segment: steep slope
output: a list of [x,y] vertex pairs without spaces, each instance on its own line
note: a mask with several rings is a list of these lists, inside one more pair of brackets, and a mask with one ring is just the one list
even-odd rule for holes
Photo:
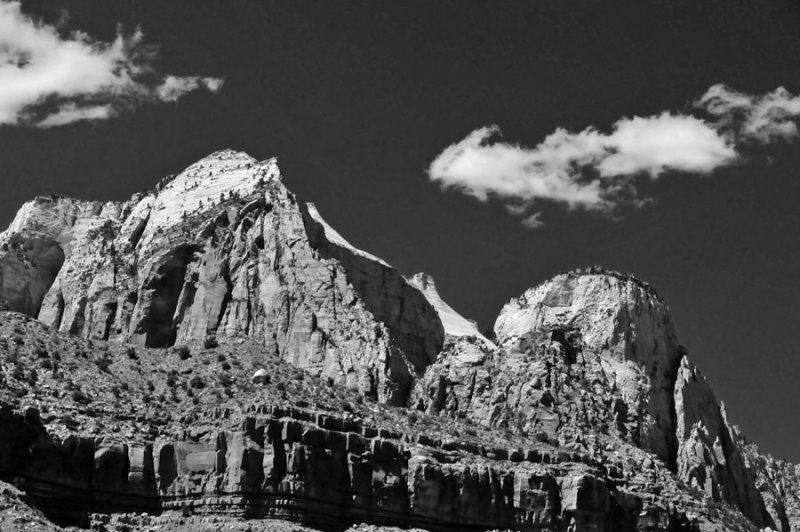
[[414,406],[431,413],[475,420],[480,424],[584,446],[592,434],[609,436],[624,448],[636,447],[649,451],[692,488],[701,491],[712,501],[727,501],[737,507],[757,525],[774,525],[775,519],[767,509],[721,405],[678,344],[668,308],[652,287],[628,275],[593,267],[556,276],[507,303],[495,322],[496,348],[462,339],[448,339],[438,361],[430,366],[411,394]]
[[327,226],[313,207],[309,207],[284,188],[275,159],[259,162],[240,152],[222,151],[200,160],[178,175],[161,182],[154,192],[134,196],[128,202],[103,204],[60,198],[39,198],[23,207],[10,227],[0,237],[9,246],[0,259],[0,299],[6,299],[11,309],[37,316],[47,325],[84,338],[103,339],[154,347],[213,336],[251,337],[293,364],[347,386],[398,404],[405,402],[414,375],[422,372],[440,350],[444,332],[436,313],[424,297],[386,263],[352,247]]
[[496,347],[493,342],[487,339],[483,334],[479,332],[475,323],[465,318],[459,314],[442,299],[438,292],[433,278],[425,273],[417,273],[407,281],[422,293],[434,308],[442,322],[445,334],[452,337],[474,337],[491,347]]

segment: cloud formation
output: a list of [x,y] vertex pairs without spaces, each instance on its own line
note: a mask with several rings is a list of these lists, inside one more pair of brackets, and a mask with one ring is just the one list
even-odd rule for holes
[[800,96],[794,96],[783,87],[762,95],[757,96],[741,93],[721,84],[713,85],[695,104],[697,108],[703,109],[718,120],[716,124],[718,128],[743,141],[754,141],[764,144],[778,140],[790,140],[798,137],[798,127],[794,120],[800,117]]
[[797,124],[792,120],[800,115],[800,99],[782,88],[762,96],[752,96],[736,92],[722,85],[714,85],[695,104],[696,109],[707,115],[707,119],[687,114],[665,112],[657,115],[619,119],[607,133],[590,126],[576,134],[559,127],[535,147],[525,147],[500,140],[501,130],[495,125],[476,129],[460,141],[444,149],[428,167],[429,178],[444,189],[454,189],[483,201],[492,197],[502,200],[511,214],[522,217],[522,226],[536,228],[542,225],[541,212],[530,213],[544,202],[560,204],[567,208],[610,214],[621,204],[640,206],[649,201],[639,195],[635,184],[642,178],[656,179],[670,171],[698,175],[706,175],[721,167],[735,163],[739,158],[737,147],[744,143],[768,143],[779,139],[788,140],[798,136]]
[[189,92],[202,89],[216,92],[222,87],[222,80],[212,77],[160,75],[153,66],[155,54],[153,47],[143,45],[143,34],[138,30],[129,36],[119,32],[113,42],[100,42],[79,31],[64,35],[55,27],[33,19],[22,13],[20,1],[0,0],[0,125],[30,125],[40,127],[59,126],[82,120],[100,120],[114,116],[125,110],[147,102],[174,102]]

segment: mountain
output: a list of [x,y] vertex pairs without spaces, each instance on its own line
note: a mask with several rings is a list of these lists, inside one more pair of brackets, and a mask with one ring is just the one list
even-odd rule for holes
[[297,522],[320,530],[397,526],[437,530],[794,530],[800,528],[800,486],[794,465],[768,457],[740,434],[677,338],[667,305],[653,287],[633,277],[596,266],[559,274],[507,303],[489,335],[442,300],[430,275],[403,276],[384,261],[353,246],[324,221],[314,205],[300,200],[284,186],[276,159],[261,161],[228,149],[214,153],[126,201],[104,203],[49,196],[26,203],[0,238],[0,454],[1,522],[11,530],[79,526],[105,530],[172,529],[282,530]]

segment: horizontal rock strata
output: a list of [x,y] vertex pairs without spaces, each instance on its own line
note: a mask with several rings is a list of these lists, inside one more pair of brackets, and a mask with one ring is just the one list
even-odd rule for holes
[[[420,436],[414,441],[328,416],[314,416],[261,406],[230,430],[187,430],[183,440],[142,443],[74,436],[62,439],[47,433],[34,409],[18,414],[4,407],[0,412],[0,428],[5,436],[0,442],[0,477],[13,479],[48,516],[62,523],[86,524],[91,513],[142,512],[153,514],[174,510],[189,514],[215,514],[254,518],[272,517],[293,520],[324,529],[342,529],[353,522],[419,526],[433,531],[502,528],[517,530],[586,530],[647,530],[651,521],[690,531],[693,521],[681,510],[658,498],[644,499],[616,485],[621,470],[612,470],[583,454],[556,450],[456,448]],[[698,514],[702,513],[700,502],[695,503]]]

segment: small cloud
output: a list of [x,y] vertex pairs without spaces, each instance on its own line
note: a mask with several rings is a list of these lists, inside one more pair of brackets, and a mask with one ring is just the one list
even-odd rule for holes
[[197,90],[218,91],[222,85],[221,79],[211,77],[162,75],[154,69],[155,49],[143,43],[143,35],[139,30],[127,36],[120,31],[112,42],[97,41],[81,31],[65,34],[63,20],[57,28],[23,14],[20,1],[0,0],[0,125],[29,125],[39,127],[53,127],[83,120],[98,120],[110,118],[125,110],[150,102],[174,102],[189,92]]
[[156,88],[156,93],[161,100],[167,102],[174,102],[186,94],[195,90],[201,89],[205,89],[215,93],[222,89],[223,81],[217,78],[193,76],[187,77],[179,77],[170,75],[166,77],[163,83]]
[[80,107],[76,104],[72,103],[68,103],[59,107],[57,111],[48,115],[37,123],[38,127],[46,128],[63,125],[82,120],[100,120],[109,118],[114,113],[113,108],[109,105],[86,106]]
[[531,229],[536,229],[544,225],[541,219],[541,212],[537,212],[529,216],[528,216],[521,220],[521,225],[526,228]]

